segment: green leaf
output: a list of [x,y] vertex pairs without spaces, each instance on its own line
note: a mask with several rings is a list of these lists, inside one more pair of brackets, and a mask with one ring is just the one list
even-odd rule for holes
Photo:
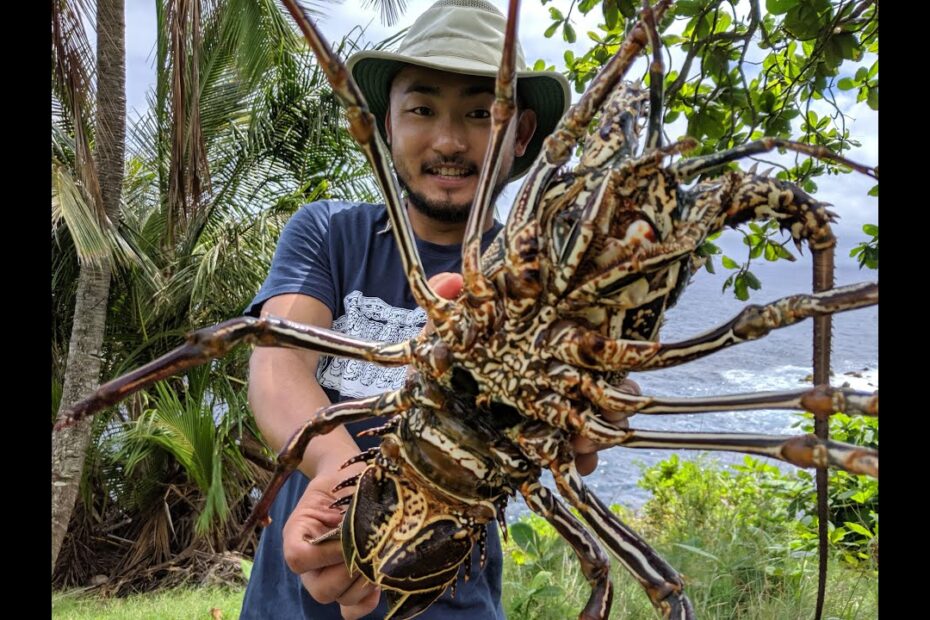
[[749,299],[749,295],[745,278],[738,276],[735,280],[734,287],[734,291],[737,298],[741,301],[746,301]]
[[569,22],[565,22],[563,29],[563,39],[570,44],[575,42],[577,38],[576,33],[574,29]]
[[869,107],[873,110],[878,111],[878,86],[868,88],[867,102]]
[[844,32],[834,36],[833,39],[839,50],[840,56],[844,59],[856,61],[860,60],[862,56],[862,52],[859,43],[854,34]]
[[862,226],[862,231],[871,236],[878,236],[879,230],[878,225],[872,224],[866,224]]
[[676,14],[684,16],[696,16],[703,8],[705,3],[701,0],[681,0],[674,5],[674,8]]
[[561,24],[561,21],[557,21],[552,24],[548,27],[544,33],[545,38],[551,38]]
[[548,571],[541,571],[533,577],[530,583],[530,589],[534,590],[538,590],[549,585],[550,580],[552,576],[552,573]]
[[723,266],[728,269],[735,269],[739,267],[739,266],[734,260],[727,256],[722,256],[722,262]]
[[797,4],[799,0],[766,0],[766,8],[769,13],[776,15],[785,13],[790,9]]
[[546,66],[545,61],[542,59],[537,59],[533,66],[533,71],[544,71]]
[[759,243],[752,246],[750,250],[749,255],[751,259],[759,258],[761,256],[764,249],[764,244]]
[[602,8],[606,26],[611,31],[616,29],[619,22],[620,14],[616,1],[607,0],[604,3]]
[[846,91],[851,90],[856,87],[856,82],[851,78],[845,77],[847,78],[842,78],[838,81],[837,85],[840,90]]
[[779,245],[769,242],[765,245],[764,254],[764,258],[768,261],[773,262],[778,260],[777,251],[774,249]]
[[564,21],[564,17],[560,10],[553,6],[549,6],[549,12],[550,16],[553,20],[560,21]]
[[866,537],[870,539],[873,538],[873,534],[868,529],[857,523],[851,522],[844,522],[844,526],[848,529],[854,532]]
[[744,274],[744,277],[747,283],[748,287],[754,290],[760,290],[762,285],[756,276],[750,271],[746,271]]
[[825,20],[820,15],[815,3],[804,2],[791,7],[786,13],[783,23],[785,29],[796,38],[803,41],[817,37],[821,30],[826,25]]
[[780,244],[773,244],[777,255],[780,259],[784,259],[793,262],[796,260],[796,257],[784,246]]
[[719,78],[726,75],[729,69],[729,57],[726,49],[719,47],[715,47],[708,51],[704,56],[702,60],[702,65],[705,70]]
[[545,598],[557,598],[566,596],[566,593],[564,589],[558,586],[548,585],[533,591],[534,597]]
[[729,286],[731,286],[734,280],[734,278],[735,274],[731,274],[725,281],[722,287],[722,292],[725,292]]
[[529,550],[531,546],[535,547],[536,535],[532,528],[529,524],[522,522],[517,522],[509,526],[510,537],[522,550]]
[[598,0],[583,0],[579,3],[578,7],[582,14],[586,14],[592,10],[598,4]]
[[871,196],[878,197],[878,184],[876,184],[869,190],[868,195]]
[[637,14],[637,4],[632,0],[620,0],[616,2],[618,7],[621,14],[628,19],[635,17]]

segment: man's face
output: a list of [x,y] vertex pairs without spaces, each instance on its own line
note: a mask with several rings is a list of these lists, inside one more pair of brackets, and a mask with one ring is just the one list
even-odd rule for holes
[[[393,81],[390,94],[390,109],[385,123],[395,169],[412,206],[433,219],[446,222],[465,222],[476,192],[477,184],[491,131],[491,109],[494,99],[494,79],[448,73],[409,65],[400,71]],[[522,113],[518,122],[511,123],[502,152],[503,158],[496,195],[506,182],[515,157],[523,154],[535,128],[535,114],[528,109]]]

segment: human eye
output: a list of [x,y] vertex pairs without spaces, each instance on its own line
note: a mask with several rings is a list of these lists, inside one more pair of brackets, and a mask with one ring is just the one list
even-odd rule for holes
[[415,115],[422,116],[432,116],[432,110],[427,106],[421,105],[417,105],[419,106],[414,106],[409,109],[409,112]]
[[468,114],[469,118],[478,119],[489,119],[491,116],[490,110],[482,108],[471,111]]

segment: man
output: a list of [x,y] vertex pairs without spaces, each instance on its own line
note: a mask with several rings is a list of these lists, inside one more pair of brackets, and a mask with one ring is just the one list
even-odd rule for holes
[[[482,0],[440,0],[424,13],[410,29],[397,53],[362,52],[349,59],[349,66],[379,124],[405,194],[404,201],[431,286],[442,296],[453,299],[461,288],[460,264],[462,239],[490,133],[490,114],[506,19],[498,10]],[[281,237],[269,275],[247,313],[276,316],[325,327],[370,340],[403,341],[422,330],[426,314],[416,306],[405,279],[384,206],[325,201],[304,207],[293,216]],[[339,471],[345,460],[376,443],[373,438],[356,438],[359,430],[380,425],[376,419],[342,428],[310,442],[300,469],[285,485],[271,510],[272,524],[263,532],[240,618],[381,618],[388,611],[378,589],[358,574],[348,574],[338,540],[316,545],[307,542],[340,524],[341,513],[328,507],[333,502],[332,487],[361,470],[362,464]],[[279,348],[256,348],[250,365],[250,401],[263,436],[278,450],[298,427],[330,402],[385,392],[402,385],[405,369],[387,369],[351,360],[320,359],[316,353]],[[520,110],[509,129],[500,178],[512,180],[526,172],[571,99],[566,79],[557,73],[526,71],[521,50],[517,61]],[[502,556],[496,526],[489,527],[489,556],[484,571],[473,558],[474,579],[459,583],[454,600],[447,591],[421,618],[504,618],[500,598]],[[580,446],[579,469],[589,473],[596,459],[593,446]],[[488,218],[482,242],[488,244],[501,226]]]

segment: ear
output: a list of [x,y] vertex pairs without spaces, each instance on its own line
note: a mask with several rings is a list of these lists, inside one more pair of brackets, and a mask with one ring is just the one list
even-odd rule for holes
[[386,141],[387,146],[390,146],[392,141],[392,131],[391,116],[391,112],[390,107],[386,112],[384,120]]
[[537,119],[535,111],[531,109],[527,109],[520,112],[517,122],[516,134],[514,145],[514,152],[516,157],[522,156],[525,152],[534,134],[537,127]]

